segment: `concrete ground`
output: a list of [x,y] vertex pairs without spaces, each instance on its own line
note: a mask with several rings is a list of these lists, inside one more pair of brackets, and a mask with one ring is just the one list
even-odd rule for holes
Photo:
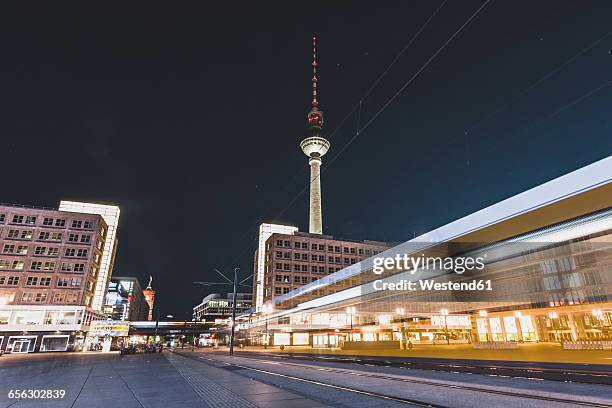
[[[612,406],[609,386],[570,383],[498,376],[471,375],[463,373],[411,370],[389,367],[377,367],[329,362],[318,362],[281,358],[255,353],[256,358],[241,356],[229,357],[221,351],[199,350],[192,352],[187,349],[181,351],[125,356],[114,354],[70,353],[44,353],[0,357],[0,408],[16,407],[80,407],[87,408],[110,407],[133,408],[187,407],[240,408],[263,407],[268,408],[373,407],[426,406],[449,407],[572,407],[579,403],[594,406]],[[10,390],[65,390],[66,397],[59,399],[8,398]]]
[[[518,349],[504,350],[476,350],[469,344],[415,345],[412,350],[350,350],[328,349],[318,349],[307,346],[286,346],[283,352],[300,353],[344,355],[381,356],[437,358],[512,361],[543,362],[573,363],[584,364],[612,364],[612,352],[608,350],[565,350],[557,343],[520,344]],[[266,349],[262,347],[249,347],[243,348],[248,351],[275,352],[282,352],[278,346],[273,346]]]

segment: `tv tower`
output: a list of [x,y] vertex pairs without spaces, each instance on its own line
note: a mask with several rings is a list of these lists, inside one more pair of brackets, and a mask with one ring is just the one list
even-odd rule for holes
[[312,67],[313,71],[312,82],[312,86],[311,109],[307,115],[308,127],[306,137],[301,141],[300,146],[303,152],[309,157],[310,173],[310,201],[309,224],[309,232],[315,234],[322,234],[322,217],[321,196],[320,169],[322,162],[322,156],[326,154],[330,147],[330,143],[324,136],[322,132],[323,120],[323,112],[318,109],[317,80],[316,37],[313,37],[313,52]]

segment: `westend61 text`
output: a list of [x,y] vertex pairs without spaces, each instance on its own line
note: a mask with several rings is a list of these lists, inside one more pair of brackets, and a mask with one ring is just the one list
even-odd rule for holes
[[453,271],[458,274],[462,274],[467,271],[475,270],[480,271],[484,269],[484,257],[427,257],[423,254],[420,256],[412,256],[396,254],[395,257],[378,257],[374,258],[373,267],[373,273],[378,275],[383,273],[386,270],[402,270],[409,271],[413,275],[418,269],[427,270],[438,270]]
[[427,280],[420,280],[416,282],[405,280],[401,280],[398,282],[384,282],[381,280],[375,280],[372,284],[374,289],[380,291],[384,290],[395,291],[415,291],[419,290],[452,291],[491,291],[492,287],[491,280],[474,280],[467,282],[454,282],[450,281],[442,282],[436,282],[432,279]]

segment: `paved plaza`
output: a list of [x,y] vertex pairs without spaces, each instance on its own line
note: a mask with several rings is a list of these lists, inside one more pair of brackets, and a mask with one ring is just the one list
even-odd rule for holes
[[[612,406],[609,386],[590,384],[570,384],[559,381],[534,381],[527,378],[511,378],[425,370],[403,370],[391,367],[377,367],[329,362],[302,361],[258,354],[253,358],[244,354],[229,358],[225,352],[201,350],[193,353],[186,349],[175,352],[121,356],[115,353],[68,353],[9,355],[0,358],[0,408],[17,407],[72,407],[97,408],[116,406],[128,408],[188,407],[237,408],[262,407],[269,408],[374,407],[425,406],[448,407],[472,407],[478,405],[493,407],[567,407],[586,402],[586,406]],[[10,390],[64,390],[65,397],[57,399],[9,398]]]

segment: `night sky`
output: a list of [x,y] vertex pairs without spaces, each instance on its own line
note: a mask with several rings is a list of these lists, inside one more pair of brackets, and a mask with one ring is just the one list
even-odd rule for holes
[[[195,280],[218,280],[212,267],[231,273],[232,266],[242,267],[242,277],[251,273],[258,225],[262,221],[286,223],[308,230],[308,194],[296,197],[308,182],[307,158],[299,148],[309,108],[311,36],[318,35],[320,105],[326,116],[325,130],[329,136],[442,2],[346,2],[249,2],[247,7],[225,6],[220,2],[114,2],[61,3],[55,2],[20,2],[15,10],[4,5],[0,25],[0,146],[3,185],[0,202],[57,207],[61,199],[114,203],[122,209],[114,276],[138,276],[143,284],[153,274],[162,313],[185,318],[209,289],[191,284]],[[322,175],[324,232],[345,238],[403,241],[609,155],[612,150],[612,45],[612,2],[492,1],[456,36],[420,75],[328,166],[334,156],[380,108],[484,2],[480,1],[448,1],[363,102],[361,112],[354,111],[331,137],[331,151],[324,157]],[[563,64],[596,42],[592,48]]]

